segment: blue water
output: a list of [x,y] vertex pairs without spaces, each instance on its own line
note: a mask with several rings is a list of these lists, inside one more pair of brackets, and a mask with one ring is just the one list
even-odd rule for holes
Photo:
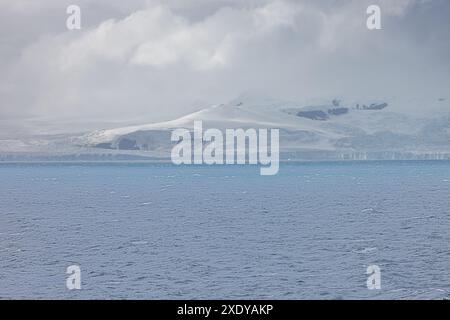
[[[351,163],[317,163],[282,165],[278,176],[260,176],[258,166],[190,166],[178,167],[166,164],[0,164],[0,298],[147,299],[386,299],[441,299],[450,297],[450,162],[357,162]],[[73,264],[81,266],[82,289],[69,291],[66,287],[66,268]],[[366,267],[375,264],[381,268],[381,290],[367,290]]]

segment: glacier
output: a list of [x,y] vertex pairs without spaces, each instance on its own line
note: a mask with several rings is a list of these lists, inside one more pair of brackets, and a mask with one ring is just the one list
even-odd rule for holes
[[[17,140],[0,140],[0,161],[36,160],[85,161],[142,160],[169,161],[172,144],[170,137],[172,131],[179,128],[193,130],[193,121],[202,121],[205,128],[230,129],[268,129],[272,128],[280,130],[280,158],[285,161],[310,160],[443,160],[450,159],[450,113],[446,112],[411,114],[392,109],[389,100],[361,100],[347,101],[340,99],[325,100],[311,103],[288,102],[274,99],[251,99],[239,98],[227,103],[211,106],[170,121],[129,126],[112,129],[95,131],[77,135],[59,135]],[[448,103],[446,99],[440,98],[432,102],[447,107]]]

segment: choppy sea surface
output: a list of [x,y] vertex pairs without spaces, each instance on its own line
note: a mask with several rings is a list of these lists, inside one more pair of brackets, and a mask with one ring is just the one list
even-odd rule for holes
[[[68,163],[0,164],[0,299],[22,298],[53,299],[365,299],[450,299],[450,162],[417,161],[413,162],[367,162],[282,164],[277,176],[260,176],[258,166],[174,166],[170,164],[135,164],[131,163],[81,164]],[[66,285],[66,267],[77,264],[81,270],[81,290],[67,290]],[[366,268],[371,265],[379,265],[381,272],[381,290],[368,290]]]

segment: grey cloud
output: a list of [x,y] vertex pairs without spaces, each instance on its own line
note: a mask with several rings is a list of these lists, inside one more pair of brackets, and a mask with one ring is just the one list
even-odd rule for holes
[[[0,52],[2,73],[0,77],[0,116],[9,133],[15,124],[19,127],[30,121],[55,124],[64,123],[60,130],[67,130],[67,123],[73,123],[73,130],[86,130],[96,125],[149,122],[172,118],[195,110],[209,103],[225,102],[244,92],[251,91],[292,100],[339,95],[354,97],[385,97],[440,96],[448,92],[449,74],[450,3],[442,0],[355,1],[351,0],[296,1],[292,0],[242,1],[232,0],[206,1],[105,1],[81,0],[83,30],[70,32],[65,29],[66,7],[74,1],[39,1],[13,0],[0,2]],[[370,31],[365,28],[365,7],[378,2],[383,12],[383,31]]]

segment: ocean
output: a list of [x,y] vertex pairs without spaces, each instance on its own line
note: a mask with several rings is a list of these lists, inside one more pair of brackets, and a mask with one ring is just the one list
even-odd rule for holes
[[[37,299],[442,299],[450,297],[450,162],[439,161],[282,163],[277,176],[260,176],[258,166],[177,166],[170,164],[126,163],[0,163],[0,299],[32,298]],[[80,266],[81,274],[81,290],[68,290],[66,269],[72,265]],[[367,284],[367,266],[379,266],[381,288],[370,290]]]

